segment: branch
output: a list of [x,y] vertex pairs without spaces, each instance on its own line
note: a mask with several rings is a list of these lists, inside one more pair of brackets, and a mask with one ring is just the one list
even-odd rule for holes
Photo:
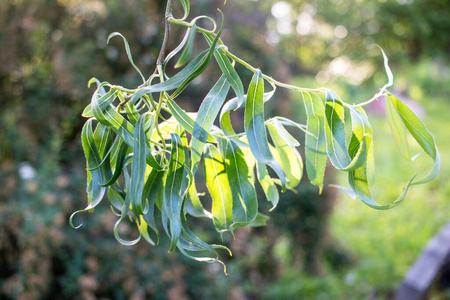
[[163,65],[165,55],[165,51],[167,46],[168,41],[170,32],[170,24],[168,20],[171,16],[170,8],[171,6],[172,0],[168,0],[167,3],[165,14],[165,28],[164,37],[160,52],[156,63],[157,67],[155,71],[156,72],[158,71],[158,67],[159,65]]

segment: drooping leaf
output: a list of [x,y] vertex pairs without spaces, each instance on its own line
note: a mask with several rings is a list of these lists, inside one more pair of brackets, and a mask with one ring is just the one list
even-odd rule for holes
[[[134,140],[135,131],[133,125],[125,119],[122,115],[117,112],[111,107],[109,105],[104,111],[100,110],[94,110],[95,116],[101,119],[116,132],[116,134],[122,138],[130,147],[134,147],[135,139]],[[158,170],[162,170],[164,168],[156,160],[149,148],[146,148],[146,159],[149,165],[153,168]]]
[[82,130],[82,144],[84,152],[86,157],[87,167],[87,182],[88,204],[86,208],[82,210],[77,211],[72,214],[69,221],[72,227],[77,228],[81,226],[82,224],[76,227],[73,224],[73,218],[76,214],[80,212],[84,212],[90,210],[94,208],[100,203],[104,196],[106,192],[106,188],[101,186],[100,184],[103,180],[102,173],[100,169],[96,169],[92,171],[89,171],[90,166],[95,166],[99,165],[101,161],[96,144],[95,146],[94,135],[92,128],[92,123],[93,119],[91,117],[85,124]]
[[137,221],[138,228],[141,235],[149,244],[154,245],[155,245],[155,243],[151,237],[148,229],[150,227],[145,220],[142,215],[139,215],[139,217]]
[[127,193],[131,198],[131,206],[134,212],[138,215],[143,215],[148,207],[146,207],[146,199],[143,195],[145,176],[147,164],[146,163],[146,153],[147,149],[145,131],[145,123],[147,115],[143,113],[137,121],[135,131],[133,152],[133,161],[132,166],[131,177],[130,190],[127,191]]
[[184,13],[184,15],[182,19],[180,20],[182,20],[186,19],[189,14],[190,10],[190,4],[189,0],[180,0],[181,3],[183,7]]
[[195,181],[193,181],[190,186],[189,188],[187,197],[185,203],[185,211],[189,214],[195,217],[205,217],[211,219],[213,219],[213,215],[204,208],[202,204],[196,189]]
[[171,239],[170,252],[174,250],[177,244],[181,234],[181,221],[182,209],[181,211],[183,197],[182,192],[183,181],[187,179],[184,178],[185,160],[185,155],[181,139],[179,135],[175,133],[171,133],[172,146],[171,153],[164,194],[163,210],[167,216],[169,222],[168,233]]
[[189,84],[193,80],[205,70],[209,63],[216,44],[223,29],[223,21],[222,24],[211,47],[203,52],[192,61],[182,70],[178,73],[166,81],[160,83],[155,85],[143,87],[134,93],[130,101],[141,98],[143,95],[151,93],[169,91],[175,89],[177,89],[170,95],[170,99],[173,99],[179,95]]
[[145,78],[142,73],[139,69],[135,64],[132,58],[131,51],[128,43],[126,38],[121,34],[117,32],[113,32],[115,33],[111,33],[108,37],[107,42],[108,43],[110,39],[116,36],[118,36],[122,38],[124,43],[127,56],[130,62],[135,69],[139,74],[144,82],[145,82]]
[[316,95],[312,95],[309,93],[302,93],[307,117],[307,131],[312,134],[305,134],[305,149],[306,159],[305,161],[308,177],[312,184],[319,186],[319,193],[321,193],[323,186],[323,182],[327,158],[327,149],[325,133],[325,112],[323,104],[320,98]]
[[233,202],[232,212],[234,223],[232,224],[233,228],[243,227],[249,224],[255,219],[258,212],[258,205],[256,193],[244,156],[244,155],[240,149],[232,140],[228,141],[226,157],[226,172],[231,190]]
[[192,132],[191,153],[191,168],[193,175],[196,172],[203,150],[204,145],[208,138],[210,130],[225,99],[229,89],[229,85],[224,76],[222,76],[204,99],[199,109],[198,115],[195,121]]
[[[325,116],[326,115],[325,129],[327,145],[327,152],[331,162],[336,169],[347,171],[353,170],[361,166],[366,161],[367,155],[367,150],[366,139],[362,139],[362,143],[357,146],[359,146],[358,151],[354,156],[350,157],[347,147],[345,130],[344,111],[344,106],[338,95],[330,90],[326,90]],[[352,130],[358,130],[356,131],[364,130],[364,124],[359,123],[361,118],[352,118]],[[350,108],[353,114],[354,109]]]
[[[409,188],[414,178],[412,178],[404,188],[400,196],[394,201],[385,205],[380,205],[373,199],[369,183],[368,170],[368,165],[366,160],[364,163],[359,167],[348,172],[349,183],[351,188],[355,195],[367,205],[375,209],[383,210],[391,208],[399,204],[404,199]],[[349,149],[350,155],[352,159],[358,153],[358,149],[363,143],[366,148],[366,152],[368,152],[371,146],[373,134],[372,129],[362,108],[351,110],[352,119],[360,119],[359,124],[363,124],[364,128],[363,130],[358,130],[352,129],[353,133]]]
[[[202,15],[194,18],[190,23],[191,27],[188,27],[184,36],[182,40],[179,45],[168,54],[165,58],[163,66],[163,70],[165,73],[165,69],[169,61],[179,53],[185,47],[195,30],[191,30],[194,29],[192,28],[197,29],[197,25],[196,24],[199,20],[204,19],[208,20],[212,23],[214,27],[212,31],[215,31],[217,26],[215,20],[208,16]],[[166,76],[165,74],[166,78],[169,78]]]
[[[221,111],[219,119],[220,121],[220,126],[227,138],[232,139],[238,146],[242,146],[247,147],[248,145],[239,140],[236,136],[236,134],[232,126],[230,118],[230,111],[235,110],[239,108],[244,106],[245,103],[239,105],[239,99],[236,97],[226,102]],[[276,90],[276,86],[272,84],[273,90],[263,94],[263,101],[264,103],[270,100],[274,94]],[[244,98],[246,98],[249,96],[245,93]]]
[[270,219],[269,216],[263,214],[258,212],[258,213],[254,221],[247,225],[250,227],[260,227],[265,226],[267,225],[267,221]]
[[148,176],[145,183],[143,191],[142,196],[146,198],[148,203],[148,209],[143,216],[145,221],[155,233],[159,243],[159,232],[157,228],[154,216],[157,197],[158,197],[158,192],[162,190],[164,185],[163,183],[164,171],[157,171],[153,169]]
[[[184,111],[177,105],[175,101],[171,100],[167,100],[167,105],[171,112],[173,116],[179,123],[183,128],[183,129],[192,134],[194,130],[195,122],[195,120],[193,119]],[[212,143],[216,142],[216,140],[208,133],[207,141]]]
[[271,167],[275,171],[282,183],[283,189],[284,191],[286,187],[286,179],[282,167],[274,158],[270,150],[265,126],[263,100],[264,91],[262,73],[259,70],[255,72],[248,90],[248,92],[245,109],[244,126],[250,148],[253,154],[258,161]]
[[257,174],[258,180],[263,190],[268,201],[272,202],[272,208],[269,210],[273,210],[277,205],[279,200],[279,195],[278,190],[275,184],[269,175],[267,171],[266,165],[259,162],[257,164]]
[[393,134],[399,150],[402,156],[405,160],[410,161],[411,159],[407,140],[406,135],[406,131],[405,126],[392,101],[389,97],[385,97],[386,117],[390,126],[391,130]]
[[121,139],[119,140],[120,145],[115,159],[116,162],[114,171],[112,175],[105,183],[101,183],[102,186],[109,186],[116,182],[120,175],[126,159],[127,157],[127,153],[129,148],[127,144]]
[[[296,149],[291,146],[284,140],[280,134],[281,130],[279,130],[280,126],[276,126],[272,124],[267,124],[268,129],[276,150],[278,154],[280,161],[279,161],[282,167],[287,179],[289,180],[289,188],[292,189],[296,187],[299,184],[303,174],[303,163],[299,153]],[[285,134],[287,140],[289,140],[289,136]]]
[[[221,70],[235,92],[237,97],[238,105],[239,106],[243,105],[245,101],[244,88],[241,80],[238,74],[235,70],[226,53],[224,47],[219,47],[214,51],[214,56]],[[212,37],[205,34],[205,38],[211,46],[213,42]]]
[[196,30],[197,27],[195,23],[194,23],[192,27],[188,29],[189,31],[189,37],[187,41],[186,45],[178,61],[175,65],[175,68],[178,68],[184,65],[192,55],[194,42],[195,38]]
[[232,211],[233,205],[233,200],[223,158],[220,152],[215,146],[208,144],[205,150],[205,161],[204,166],[205,170],[206,184],[211,195],[212,199],[212,212],[215,228],[220,232],[232,230],[231,226],[233,222],[233,215]]
[[414,114],[410,108],[405,105],[405,104],[392,94],[389,94],[389,97],[398,114],[399,114],[404,124],[408,130],[417,142],[421,147],[430,157],[434,161],[434,165],[432,169],[429,174],[425,177],[421,179],[417,180],[412,183],[413,185],[418,184],[422,184],[430,181],[436,177],[439,171],[440,167],[440,156],[436,144],[432,135],[421,120]]

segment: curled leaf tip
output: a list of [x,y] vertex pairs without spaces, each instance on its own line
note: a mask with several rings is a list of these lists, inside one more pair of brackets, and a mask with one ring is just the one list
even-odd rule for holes
[[84,223],[80,223],[78,226],[74,226],[73,221],[73,217],[78,213],[84,210],[80,210],[78,211],[77,211],[71,214],[70,218],[69,219],[69,223],[72,228],[76,229],[80,228],[83,224]]

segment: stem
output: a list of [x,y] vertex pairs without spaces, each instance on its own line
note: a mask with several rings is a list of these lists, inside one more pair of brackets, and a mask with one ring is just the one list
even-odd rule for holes
[[[295,91],[316,92],[319,92],[324,90],[324,88],[313,89],[309,88],[304,88],[284,83],[281,82],[276,80],[271,77],[264,74],[262,74],[263,78],[267,81],[274,84],[280,87],[288,89]],[[252,66],[248,63],[238,57],[230,52],[225,47],[225,51],[228,56],[232,59],[244,66],[253,72],[255,72],[259,69]]]
[[[160,93],[160,97],[155,115],[155,121],[156,125],[155,127],[158,135],[159,135],[163,145],[163,150],[167,149],[166,148],[166,144],[163,136],[160,130],[159,125],[158,119],[161,111],[162,105],[164,101],[166,98],[165,92],[161,92],[163,93]],[[161,83],[164,82],[163,64],[157,64],[157,69],[158,70],[154,71],[159,73]],[[161,165],[163,161],[163,156],[161,159]],[[172,0],[169,0],[168,3],[171,1]]]
[[391,86],[388,84],[387,84],[381,88],[379,92],[376,94],[370,99],[362,103],[354,105],[351,106],[354,108],[361,107],[369,104],[375,101],[376,100],[378,100],[378,98],[386,94],[387,87]]
[[[315,89],[304,88],[296,86],[283,83],[278,81],[267,75],[263,74],[263,78],[269,82],[280,87],[289,89],[294,91],[315,92],[319,92],[324,90],[323,88]],[[239,63],[248,69],[253,72],[257,71],[259,69],[254,67],[245,61],[235,55],[228,50],[227,47],[224,47],[225,53],[233,60]],[[172,17],[168,17],[168,22],[174,24],[187,27],[192,27],[193,25],[185,21],[179,20]],[[211,36],[215,38],[216,34],[212,31],[210,31],[201,27],[197,26],[197,32],[199,32]],[[217,43],[220,45],[224,45],[223,41],[219,38]]]
[[[325,91],[326,89],[322,87],[317,89],[305,88],[280,82],[269,76],[262,74],[264,79],[269,82],[277,86],[295,91],[306,92],[311,92],[316,93]],[[381,96],[385,95],[388,87],[393,86],[391,81],[381,88],[379,92],[370,99],[362,103],[353,105],[343,102],[345,106],[355,108],[364,106],[369,104],[375,101]],[[254,72],[259,69],[254,67],[253,66],[240,58],[229,51],[227,47],[224,47],[225,52],[228,57],[242,65],[251,71]],[[166,20],[170,23],[186,27],[192,27],[192,24],[182,20],[176,19],[171,16]],[[208,35],[215,38],[216,34],[212,31],[197,26],[197,31],[205,35]],[[224,45],[223,41],[219,38],[217,42],[220,45]]]
[[162,44],[159,55],[156,63],[157,67],[157,69],[159,65],[163,65],[164,58],[170,32],[170,27],[169,18],[171,18],[171,14],[170,9],[172,1],[173,0],[168,0],[167,2],[165,14],[165,27],[164,36]]

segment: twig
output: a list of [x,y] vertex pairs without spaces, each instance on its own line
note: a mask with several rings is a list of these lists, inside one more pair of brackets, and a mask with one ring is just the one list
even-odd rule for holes
[[[165,29],[164,36],[162,44],[159,55],[157,59],[156,66],[157,64],[157,69],[159,65],[163,65],[164,62],[165,52],[167,45],[169,37],[170,31],[170,24],[168,20],[171,16],[171,14],[170,9],[172,0],[168,0],[167,3],[165,15]],[[156,73],[158,71],[156,70],[155,70]]]

